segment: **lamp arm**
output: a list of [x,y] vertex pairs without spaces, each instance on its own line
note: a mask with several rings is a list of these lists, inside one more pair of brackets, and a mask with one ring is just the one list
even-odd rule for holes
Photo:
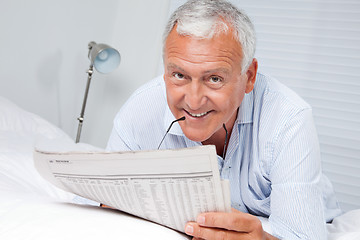
[[82,126],[84,119],[84,115],[87,99],[90,86],[90,84],[93,72],[93,64],[90,64],[90,66],[87,72],[88,74],[87,84],[86,87],[83,102],[81,112],[79,117],[77,118],[79,122],[78,127],[76,139],[75,143],[76,142],[77,144],[80,140],[80,138],[82,127]]

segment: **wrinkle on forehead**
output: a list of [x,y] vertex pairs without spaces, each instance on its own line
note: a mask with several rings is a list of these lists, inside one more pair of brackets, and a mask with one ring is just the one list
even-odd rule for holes
[[[225,57],[219,58],[221,57],[214,59],[209,59],[208,57],[204,58],[204,60],[199,59],[195,60],[191,59],[183,58],[179,56],[169,57],[169,63],[171,64],[174,57],[175,58],[178,60],[182,60],[182,61],[187,63],[196,65],[200,65],[208,63],[223,63],[229,65],[231,68],[233,61],[230,59]],[[181,67],[175,64],[169,66],[171,67],[178,66],[179,69]]]
[[[203,72],[204,74],[208,74],[214,72],[224,72],[222,73],[229,75],[227,74],[231,74],[230,73],[229,69],[223,67],[219,67],[217,68],[204,70]],[[167,66],[168,71],[169,70],[173,70],[174,69],[179,70],[186,73],[186,70],[182,68],[183,67],[177,65],[173,63],[169,63]]]
[[241,46],[233,37],[232,33],[228,32],[217,36],[211,39],[201,39],[194,37],[179,35],[174,28],[169,35],[166,44],[165,53],[165,57],[168,61],[174,58],[195,64],[207,63],[216,62],[223,62],[229,64],[234,67],[235,66],[241,67],[242,57],[242,51]]
[[230,53],[224,54],[224,52],[220,55],[213,55],[209,56],[208,54],[198,53],[191,52],[190,54],[183,54],[183,50],[179,48],[171,48],[173,49],[169,49],[168,53],[166,55],[167,61],[170,65],[170,63],[180,61],[192,64],[199,65],[209,63],[216,63],[221,64],[221,63],[229,65],[231,68],[235,66],[241,66],[239,61],[239,64],[236,64],[236,59],[239,58]]

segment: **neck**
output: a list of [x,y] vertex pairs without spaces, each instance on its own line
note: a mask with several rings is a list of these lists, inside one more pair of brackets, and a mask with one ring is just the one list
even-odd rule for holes
[[[216,149],[217,155],[222,156],[223,156],[224,152],[224,148],[226,153],[227,145],[226,147],[225,144],[225,140],[226,134],[225,130],[221,127],[221,129],[215,133],[208,139],[202,142],[203,145],[215,145]],[[228,135],[227,144],[229,141],[232,129],[232,125],[230,129],[227,125],[226,127],[228,131]],[[223,147],[225,146],[225,148]]]
[[217,153],[217,155],[222,156],[224,156],[224,149],[226,153],[227,148],[231,135],[232,130],[237,116],[237,110],[236,112],[226,124],[226,128],[228,132],[228,134],[226,142],[227,142],[226,146],[225,147],[225,141],[226,133],[225,129],[221,126],[221,128],[216,131],[210,138],[202,142],[203,145],[215,145]]

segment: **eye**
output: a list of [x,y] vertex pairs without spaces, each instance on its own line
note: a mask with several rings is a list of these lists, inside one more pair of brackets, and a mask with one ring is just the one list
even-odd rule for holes
[[221,83],[222,82],[222,78],[221,78],[217,76],[212,76],[209,78],[209,82],[212,83]]
[[177,79],[181,80],[184,79],[184,75],[180,73],[173,73],[173,76]]

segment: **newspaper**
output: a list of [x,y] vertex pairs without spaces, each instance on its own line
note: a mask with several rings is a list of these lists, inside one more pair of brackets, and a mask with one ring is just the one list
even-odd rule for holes
[[217,211],[230,212],[230,190],[228,181],[220,179],[215,148],[214,146],[202,146],[200,147],[171,150],[163,150],[127,152],[48,152],[35,149],[34,154],[35,166],[41,175],[50,182],[61,189],[140,217],[166,226],[184,233],[185,224],[189,221],[195,221],[198,214],[202,212]]

